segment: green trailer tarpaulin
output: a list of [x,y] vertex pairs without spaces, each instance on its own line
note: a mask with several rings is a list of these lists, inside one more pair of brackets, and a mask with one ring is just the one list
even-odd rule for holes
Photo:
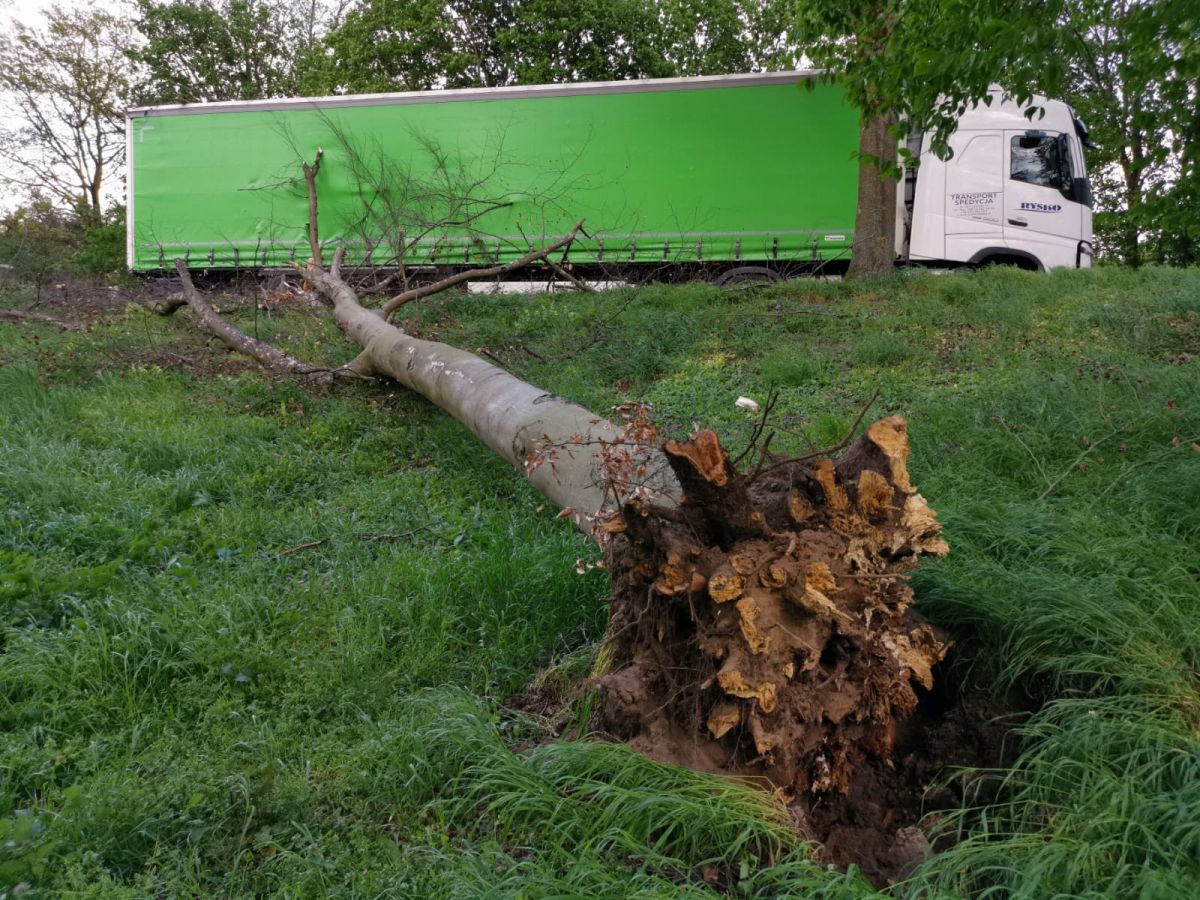
[[[767,74],[189,105],[136,109],[129,113],[129,262],[134,271],[155,270],[183,255],[192,267],[277,266],[308,259],[307,208],[300,162],[324,151],[319,177],[321,240],[348,245],[348,262],[382,262],[405,230],[410,261],[448,265],[517,258],[544,235],[562,235],[581,217],[589,235],[571,247],[572,262],[664,262],[834,259],[848,257],[856,206],[858,118],[836,86],[803,83],[806,73]],[[378,185],[386,181],[395,199],[436,183],[440,178],[448,194],[474,180],[476,196],[500,203],[465,228],[447,227],[421,236],[419,203],[412,199],[405,222],[382,213]],[[426,197],[430,219],[436,219],[435,202]]]

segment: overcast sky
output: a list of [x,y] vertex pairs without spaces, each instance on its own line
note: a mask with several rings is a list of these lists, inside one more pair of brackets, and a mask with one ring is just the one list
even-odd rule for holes
[[[26,24],[37,24],[40,20],[44,10],[55,4],[53,0],[0,0],[0,14],[5,14]],[[100,8],[115,11],[128,4],[115,0],[78,0],[74,2],[67,0],[58,4],[66,7],[89,8]]]

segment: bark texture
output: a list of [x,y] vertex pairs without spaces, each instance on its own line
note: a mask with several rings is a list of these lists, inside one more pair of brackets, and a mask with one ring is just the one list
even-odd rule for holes
[[[360,372],[388,377],[423,396],[458,420],[499,456],[523,472],[546,497],[568,513],[581,530],[592,534],[600,523],[595,517],[609,498],[599,459],[610,448],[621,445],[625,438],[617,425],[593,412],[521,380],[475,355],[441,343],[421,340],[388,323],[383,315],[362,306],[353,290],[335,274],[311,266],[305,276],[331,302],[336,322],[349,338],[364,348],[357,365]],[[645,455],[648,468],[643,477],[668,504],[676,491],[667,467],[655,464],[658,453],[652,448],[633,448],[633,452]]]
[[848,275],[852,277],[881,274],[892,271],[895,259],[896,181],[883,173],[878,162],[895,163],[897,158],[896,140],[888,131],[895,122],[895,115],[884,113],[864,123],[860,134],[858,194],[853,252]]

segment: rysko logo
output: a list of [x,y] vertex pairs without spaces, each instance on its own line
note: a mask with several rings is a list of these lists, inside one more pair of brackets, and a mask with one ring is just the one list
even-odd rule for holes
[[1060,211],[1063,207],[1059,204],[1048,204],[1033,202],[1023,202],[1019,205],[1021,210],[1041,212],[1054,213]]

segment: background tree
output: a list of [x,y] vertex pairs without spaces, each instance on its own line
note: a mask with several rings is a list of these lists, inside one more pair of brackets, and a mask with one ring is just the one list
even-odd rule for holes
[[129,52],[129,59],[142,68],[137,87],[137,102],[145,105],[226,100],[247,100],[296,95],[299,91],[299,63],[327,30],[329,24],[340,19],[345,3],[327,3],[320,0],[186,0],[136,0],[136,27],[143,41]]
[[127,23],[104,11],[55,7],[48,12],[45,24],[37,29],[15,22],[9,35],[0,37],[0,83],[11,126],[0,129],[0,180],[28,191],[38,191],[69,209],[77,210],[87,224],[100,221],[107,193],[124,160],[124,109],[129,87],[125,54],[132,37]]
[[300,86],[306,94],[319,94],[428,89],[435,87],[474,87],[724,73],[748,70],[754,64],[758,4],[727,0],[660,0],[650,3],[627,0],[505,0],[494,4],[480,0],[367,0],[355,7],[306,60]]
[[1187,4],[1150,0],[1085,0],[1066,9],[1061,20],[1062,42],[1070,62],[1061,83],[1046,83],[1044,91],[1069,97],[1088,126],[1096,146],[1089,155],[1097,203],[1096,234],[1102,252],[1135,267],[1147,259],[1184,264],[1200,261],[1200,215],[1196,212],[1200,191],[1200,93],[1198,89],[1200,16]]
[[[461,23],[444,14],[449,8],[439,0],[368,0],[349,11],[344,20],[326,35],[321,46],[311,48],[306,55],[300,81],[302,92],[308,95],[430,89],[441,84],[454,86],[450,71],[455,45],[452,34],[462,28]],[[483,66],[494,65],[484,59]]]
[[933,129],[932,151],[943,157],[950,155],[948,140],[960,115],[988,95],[988,88],[1001,78],[1020,101],[1028,100],[1033,82],[1060,80],[1064,65],[1054,24],[1063,0],[1001,0],[987,5],[959,0],[781,0],[794,5],[789,35],[817,67],[828,71],[828,80],[840,83],[861,114],[859,199],[851,275],[889,272],[894,262],[895,177],[898,173],[896,147],[902,134]]

